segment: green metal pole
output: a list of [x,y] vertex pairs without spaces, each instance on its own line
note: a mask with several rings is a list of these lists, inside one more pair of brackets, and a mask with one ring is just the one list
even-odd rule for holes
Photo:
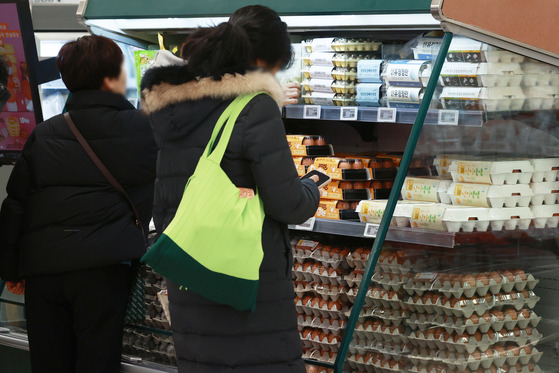
[[370,257],[363,276],[346,328],[343,339],[338,352],[335,364],[335,373],[342,373],[343,367],[348,350],[353,337],[353,333],[368,290],[368,285],[371,279],[393,215],[407,171],[414,153],[416,145],[422,130],[425,118],[429,108],[452,38],[454,34],[446,32],[444,36],[439,53],[432,69],[432,73],[423,98],[402,158],[399,169],[394,182],[379,228],[377,235],[372,248]]

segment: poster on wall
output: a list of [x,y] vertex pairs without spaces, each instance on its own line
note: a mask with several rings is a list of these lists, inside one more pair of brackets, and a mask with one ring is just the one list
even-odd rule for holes
[[30,67],[26,58],[17,4],[0,2],[0,58],[6,59],[9,69],[9,77],[7,87],[11,96],[0,114],[0,152],[13,151],[17,152],[22,150],[26,140],[34,129],[37,123],[34,107],[33,90],[37,88],[32,86],[30,75]]

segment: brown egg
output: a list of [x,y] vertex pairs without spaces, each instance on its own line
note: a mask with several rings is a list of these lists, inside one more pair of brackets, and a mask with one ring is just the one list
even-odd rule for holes
[[461,278],[462,276],[458,274],[452,274],[450,278],[451,285],[454,286],[460,286],[461,282]]
[[382,168],[393,168],[394,166],[394,162],[390,159],[383,159],[382,164]]
[[520,315],[524,318],[526,319],[530,318],[530,310],[526,308],[522,308],[518,313]]
[[532,362],[528,362],[528,364],[526,364],[526,366],[528,369],[528,371],[533,372],[535,370],[535,366]]
[[434,337],[435,339],[440,340],[441,337],[445,332],[444,328],[439,328],[435,329]]
[[481,282],[484,286],[487,286],[489,283],[489,279],[486,273],[481,273],[476,276],[476,280]]
[[510,282],[514,282],[514,276],[511,271],[506,270],[504,270],[500,273]]
[[326,306],[327,306],[327,301],[323,299],[320,299],[320,301],[318,306],[321,310],[322,309]]
[[371,320],[364,322],[363,328],[364,330],[368,330],[370,328],[368,327],[373,328],[374,324],[373,321],[369,321]]
[[353,161],[352,168],[355,169],[363,169],[364,167],[362,160],[356,159],[354,160]]
[[522,292],[522,295],[524,299],[527,299],[531,297],[532,296],[531,292],[526,289],[525,288]]
[[389,363],[387,359],[383,357],[380,362],[380,366],[383,367],[387,366]]
[[486,334],[487,335],[489,339],[493,340],[495,337],[495,332],[491,329],[489,329]]
[[482,338],[482,335],[480,331],[479,330],[475,332],[473,336],[474,337],[476,341],[480,342]]
[[508,343],[505,346],[505,350],[506,348],[507,352],[513,352],[511,353],[515,356],[518,356],[519,354],[519,348],[516,344],[512,344]]
[[350,209],[355,210],[358,208],[359,204],[359,202],[351,202],[350,207]]
[[330,258],[333,258],[337,256],[339,257],[341,250],[339,247],[333,247],[331,251],[330,252]]
[[523,270],[519,269],[514,269],[516,270],[512,270],[512,274],[516,277],[518,277],[521,279],[519,280],[525,281],[527,280],[527,276],[525,272]]
[[381,326],[383,323],[381,321],[377,320],[373,322],[373,331],[377,331]]
[[477,314],[473,313],[469,319],[472,323],[473,324],[475,325],[479,323],[479,318]]
[[506,356],[507,352],[505,348],[503,346],[499,345],[494,345],[493,348],[494,349],[496,354],[500,355],[502,357]]
[[311,307],[316,308],[320,307],[319,306],[320,300],[319,298],[314,298],[311,303]]
[[315,145],[319,146],[323,146],[327,145],[327,143],[324,137],[321,136],[317,136],[314,142]]
[[329,335],[328,336],[328,343],[332,344],[333,343],[337,342],[337,337],[335,335],[331,334]]
[[370,182],[370,188],[375,190],[380,189],[382,189],[382,182],[380,181],[374,181],[374,180]]
[[364,181],[355,181],[357,182],[353,182],[353,189],[359,189],[359,190],[363,189],[367,189],[368,185],[368,182]]
[[303,264],[298,262],[295,262],[294,265],[293,270],[296,271],[301,271],[303,268]]
[[532,335],[533,331],[532,327],[528,326],[526,326],[526,328],[524,330],[527,336],[528,334],[529,336]]
[[342,210],[346,210],[351,208],[350,202],[344,201],[339,201],[336,206],[337,209]]
[[350,250],[347,248],[343,248],[340,252],[340,257],[346,257],[350,255]]
[[312,331],[310,339],[311,338],[312,340],[316,340],[315,339],[320,337],[320,333],[321,333],[320,331],[315,329],[315,330]]
[[526,355],[530,355],[532,351],[532,349],[530,345],[525,345],[521,347],[521,351],[524,351]]
[[436,304],[439,299],[442,298],[442,294],[438,293],[435,293],[431,295],[431,300],[432,304]]
[[390,369],[393,370],[399,370],[399,362],[395,360],[391,360],[389,364]]
[[512,331],[515,337],[520,337],[523,333],[518,327],[514,327]]
[[372,364],[374,365],[378,365],[380,363],[381,359],[382,358],[380,354],[374,354]]
[[476,280],[472,275],[466,274],[467,275],[463,275],[461,279],[461,286],[464,287],[467,285],[468,285],[471,287],[475,287],[476,285]]
[[389,329],[387,325],[385,324],[381,324],[379,332],[380,331],[382,333],[387,333]]
[[312,146],[316,145],[315,142],[315,141],[311,136],[307,136],[303,139],[302,144],[303,145],[308,146]]
[[465,308],[468,304],[468,299],[464,296],[463,296],[458,299],[459,301],[459,303],[460,307]]
[[314,331],[313,330],[309,328],[305,328],[302,333],[303,339],[305,339],[309,338],[310,334]]
[[394,183],[395,182],[388,180],[390,181],[383,181],[382,186],[383,189],[391,189],[393,187]]
[[414,298],[413,299],[413,303],[418,304],[419,304],[419,300],[421,299],[419,294],[415,294]]
[[314,164],[314,159],[312,158],[306,157],[302,159],[301,165],[305,166],[309,166],[313,164]]
[[340,160],[338,164],[338,168],[341,169],[351,169],[352,167],[349,161],[347,160]]
[[510,316],[512,320],[517,320],[518,316],[518,315],[515,309],[513,308],[506,308],[503,313],[505,317],[508,316]]
[[402,326],[400,325],[401,326],[392,325],[389,330],[391,334],[403,334],[404,330]]
[[304,306],[308,306],[310,301],[311,302],[311,304],[314,299],[314,297],[313,297],[309,295],[310,296],[305,296],[302,301],[302,305]]
[[331,311],[341,311],[342,309],[343,308],[341,303],[337,301],[330,300],[328,303],[328,309]]
[[303,271],[307,272],[308,271],[310,270],[314,263],[310,261],[306,261],[305,263],[304,261],[303,267]]
[[493,280],[498,284],[502,283],[502,279],[501,275],[497,272],[491,272],[487,274],[489,275],[488,276],[489,280]]
[[494,353],[492,349],[490,348],[488,349],[483,353],[488,357],[486,358],[493,358]]
[[492,310],[491,313],[491,315],[495,317],[498,321],[503,321],[505,316],[500,310]]
[[369,163],[369,168],[375,169],[376,168],[381,168],[382,166],[382,161],[381,161],[377,158],[373,158]]
[[373,359],[373,353],[367,353],[363,358],[363,363],[367,364],[368,363]]
[[481,359],[481,355],[480,351],[476,349],[476,350],[473,351],[472,355],[475,360],[479,360]]
[[465,333],[461,334],[463,335],[455,335],[454,340],[455,343],[460,343],[465,344],[469,343],[470,338],[469,334]]
[[423,304],[426,304],[432,300],[431,295],[430,293],[425,293],[422,298]]
[[353,188],[353,183],[349,181],[340,181],[338,185],[339,189],[346,190],[354,189]]
[[355,361],[358,361],[364,358],[363,357],[361,354],[357,353],[354,357]]

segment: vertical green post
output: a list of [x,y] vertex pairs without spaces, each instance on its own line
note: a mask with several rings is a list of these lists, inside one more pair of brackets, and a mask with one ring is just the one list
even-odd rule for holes
[[335,373],[342,373],[343,367],[349,346],[352,340],[354,330],[368,290],[368,285],[371,279],[393,215],[414,151],[423,127],[424,121],[430,105],[453,35],[452,33],[447,32],[444,36],[440,50],[432,69],[432,73],[423,98],[402,158],[399,169],[394,182],[379,228],[377,235],[372,248],[368,263],[351,312],[340,348],[338,352],[335,364]]

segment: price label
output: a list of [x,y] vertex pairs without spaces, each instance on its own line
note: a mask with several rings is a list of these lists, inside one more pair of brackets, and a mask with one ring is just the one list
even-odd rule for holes
[[415,278],[420,281],[427,281],[431,282],[435,280],[437,278],[438,274],[439,273],[433,272],[425,272],[423,273],[418,273]]
[[457,110],[439,110],[438,117],[438,124],[441,125],[458,125],[459,117],[459,111]]
[[295,225],[295,229],[298,230],[311,231],[313,230],[316,219],[316,218],[313,217],[309,219],[304,223],[299,225]]
[[341,107],[340,114],[340,120],[351,121],[356,121],[358,118],[358,107]]
[[364,237],[372,238],[376,238],[379,228],[379,224],[373,224],[369,223],[367,224],[366,224],[364,232]]
[[304,107],[303,118],[306,119],[320,119],[321,115],[321,106],[317,105],[305,105]]
[[379,108],[377,112],[377,122],[388,122],[395,123],[396,121],[397,109],[395,108]]

